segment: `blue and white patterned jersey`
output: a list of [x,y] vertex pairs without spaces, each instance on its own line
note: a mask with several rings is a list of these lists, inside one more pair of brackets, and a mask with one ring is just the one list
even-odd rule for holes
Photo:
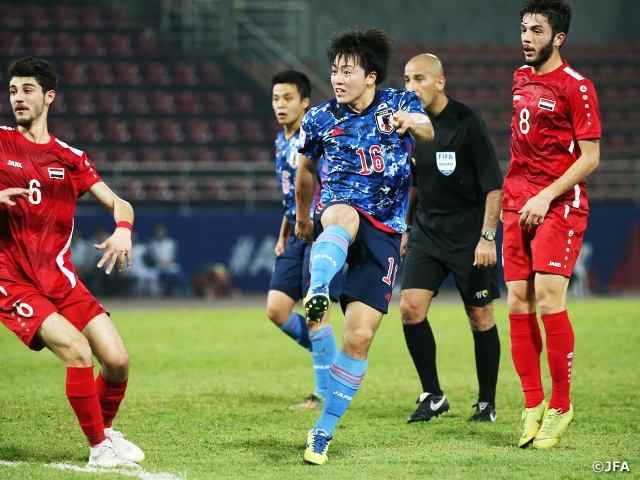
[[[287,140],[283,131],[278,133],[275,142],[275,159],[276,171],[281,183],[284,213],[291,224],[295,226],[296,220],[296,206],[295,191],[296,175],[298,162],[299,132],[297,132]],[[325,169],[321,163],[318,168],[318,180],[316,190],[312,204],[311,215],[320,198],[320,191],[322,183],[323,173]]]
[[362,113],[357,113],[333,99],[311,109],[304,117],[301,128],[299,152],[313,160],[324,158],[327,164],[320,201],[324,203],[338,200],[345,201],[378,223],[378,227],[388,231],[402,232],[406,230],[405,217],[408,205],[408,195],[411,185],[410,159],[413,140],[408,134],[399,137],[391,123],[392,115],[399,110],[426,115],[418,97],[411,92],[389,88],[378,90],[372,103]]

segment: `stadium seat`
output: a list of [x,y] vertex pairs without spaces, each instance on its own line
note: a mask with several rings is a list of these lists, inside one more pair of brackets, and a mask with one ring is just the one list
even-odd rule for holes
[[249,113],[253,113],[255,110],[253,103],[253,99],[251,95],[247,92],[243,91],[233,91],[231,98],[231,107],[233,112],[246,114]]
[[86,33],[81,36],[80,41],[80,51],[81,55],[88,57],[94,57],[101,56],[105,55],[106,51],[103,41],[101,37],[94,33]]
[[203,107],[205,113],[214,114],[223,114],[228,113],[230,109],[228,105],[226,96],[220,92],[216,91],[208,91],[204,96]]
[[144,33],[137,35],[134,40],[134,45],[135,55],[141,57],[150,57],[155,56],[158,52],[156,39],[152,32],[145,32]]
[[194,149],[193,154],[193,160],[197,162],[213,162],[217,161],[217,153],[215,149],[203,147],[199,147]]
[[195,118],[187,120],[186,125],[186,129],[187,141],[201,144],[204,143],[208,143],[212,141],[213,137],[209,127],[209,122],[198,118]]
[[158,139],[158,135],[156,131],[156,126],[154,121],[144,118],[136,118],[131,123],[131,139],[133,142],[148,143],[154,142]]
[[133,114],[144,114],[149,113],[150,107],[145,96],[142,92],[134,90],[127,90],[122,94],[123,111],[124,113]]
[[135,162],[136,158],[134,150],[130,148],[122,147],[116,147],[111,150],[111,157],[112,161],[119,163],[123,163],[128,162],[128,163]]
[[51,38],[48,34],[44,34],[40,32],[36,31],[29,33],[26,37],[26,44],[27,50],[30,55],[34,55],[40,57],[45,56],[49,56],[53,51]]
[[85,83],[87,79],[84,66],[81,62],[70,60],[65,60],[60,66],[59,76],[62,83],[69,85],[79,85]]
[[167,160],[172,163],[183,163],[191,160],[190,156],[184,148],[180,147],[171,147],[167,149]]
[[163,149],[148,146],[144,146],[139,148],[137,152],[137,157],[140,162],[151,164],[156,164],[164,162],[163,153]]
[[102,130],[106,141],[114,143],[120,143],[129,141],[130,135],[127,122],[123,120],[115,118],[106,118],[102,123]]
[[138,179],[125,179],[122,183],[118,193],[123,199],[128,200],[143,200],[146,196],[142,181]]
[[103,138],[103,134],[98,120],[94,118],[84,117],[80,117],[76,123],[76,140],[80,142],[100,142]]
[[177,109],[178,113],[189,114],[199,114],[203,111],[203,107],[196,92],[190,90],[186,90],[179,93],[177,99]]
[[57,4],[53,6],[51,10],[52,26],[54,28],[62,30],[66,30],[76,28],[78,24],[77,17],[77,9],[66,5]]
[[57,117],[53,117],[48,120],[48,128],[51,133],[57,138],[65,142],[69,143],[74,141],[75,137],[75,132],[71,123],[67,120],[63,118]]
[[172,69],[173,85],[180,86],[193,86],[198,84],[199,80],[196,71],[195,67],[193,64],[185,62],[180,62],[173,64]]
[[67,107],[65,93],[61,91],[57,91],[55,99],[50,108],[50,114],[57,115],[66,113],[68,109]]
[[85,6],[80,9],[79,20],[78,24],[80,28],[91,30],[101,29],[104,27],[105,23],[103,18],[101,9],[99,7],[91,6]]
[[175,143],[184,141],[185,137],[180,122],[170,118],[164,118],[159,121],[159,140],[162,142],[166,142]]
[[52,54],[55,56],[77,56],[80,50],[75,36],[64,32],[53,35],[53,45]]
[[95,106],[92,100],[91,94],[89,90],[75,88],[68,90],[67,97],[66,99],[69,112],[84,115],[92,113],[95,109]]
[[174,196],[173,192],[170,187],[169,181],[164,178],[156,178],[148,180],[144,183],[144,190],[146,194],[146,197],[152,200],[171,200]]
[[171,114],[176,112],[175,98],[173,94],[167,91],[163,90],[154,90],[149,94],[150,112],[156,114]]
[[128,57],[132,55],[131,36],[119,33],[108,35],[107,42],[107,55],[120,58],[124,57]]
[[175,197],[178,199],[187,200],[197,200],[201,198],[201,193],[195,180],[182,178],[178,178],[174,183],[173,188]]
[[213,200],[225,199],[229,197],[229,193],[226,188],[226,182],[220,178],[211,177],[203,180],[200,186],[201,196],[202,199]]
[[236,123],[232,120],[228,119],[219,119],[214,123],[213,130],[214,137],[216,141],[223,142],[235,142],[238,140],[237,127]]
[[250,162],[259,163],[266,163],[270,162],[273,157],[273,152],[264,148],[252,147],[247,150],[247,157]]
[[85,152],[88,158],[98,167],[107,163],[108,161],[107,151],[103,147],[89,146]]
[[23,54],[25,49],[24,48],[22,37],[19,33],[6,31],[0,33],[0,41],[2,45],[2,49],[4,54],[10,56],[17,56]]
[[51,24],[51,20],[49,14],[43,6],[37,5],[30,5],[25,8],[24,13],[24,27],[31,29],[40,29],[47,28]]
[[139,68],[137,64],[129,62],[119,62],[115,64],[114,74],[115,78],[114,83],[125,86],[131,86],[140,84],[142,81]]
[[199,72],[200,84],[210,86],[215,86],[223,84],[222,74],[219,65],[213,62],[204,62],[199,65]]
[[117,92],[110,90],[104,90],[96,93],[94,96],[95,109],[96,113],[105,114],[117,114],[122,112],[123,107]]
[[239,162],[243,160],[243,156],[242,152],[238,149],[233,147],[226,147],[221,150],[221,157],[222,161],[227,162]]
[[145,83],[156,86],[166,86],[171,84],[172,78],[168,71],[167,65],[163,63],[159,62],[150,62],[145,69]]
[[241,120],[240,127],[240,137],[242,141],[249,142],[261,142],[265,141],[266,137],[263,129],[262,122],[253,118]]
[[[0,6],[0,24],[5,28],[10,27],[15,28],[23,26],[23,18],[22,13],[16,5],[12,4],[5,4]],[[6,47],[3,45],[3,49]]]
[[124,29],[131,28],[131,23],[128,18],[126,10],[118,6],[109,6],[106,11],[106,27],[110,29],[120,30]]
[[93,61],[86,64],[87,80],[87,84],[92,85],[111,85],[114,81],[114,76],[111,72],[111,67],[110,63],[102,61]]

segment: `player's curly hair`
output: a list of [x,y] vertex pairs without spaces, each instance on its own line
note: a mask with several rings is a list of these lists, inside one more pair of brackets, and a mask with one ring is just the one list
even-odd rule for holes
[[561,32],[567,35],[569,30],[571,18],[571,8],[564,0],[527,0],[520,12],[521,20],[527,14],[540,14],[545,16],[552,30],[552,37]]
[[44,93],[51,90],[56,90],[58,78],[56,74],[55,69],[51,63],[43,59],[28,56],[17,59],[13,62],[9,68],[8,73],[10,79],[14,77],[33,77],[42,88]]
[[295,84],[300,95],[301,99],[310,98],[311,94],[311,84],[309,78],[304,73],[293,70],[287,70],[278,73],[271,78],[271,85],[272,89],[277,84]]
[[332,37],[330,41],[330,45],[327,51],[328,58],[331,65],[338,57],[353,58],[365,71],[366,76],[373,71],[377,73],[376,84],[382,83],[387,78],[389,67],[389,62],[394,50],[394,44],[393,40],[388,33],[380,29],[371,29],[364,31],[357,29],[351,29],[339,32]]

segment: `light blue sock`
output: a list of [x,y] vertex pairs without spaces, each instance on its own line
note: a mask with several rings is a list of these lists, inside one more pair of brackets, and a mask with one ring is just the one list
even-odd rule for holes
[[314,430],[319,429],[324,430],[327,434],[332,435],[338,420],[346,411],[361,383],[367,367],[367,360],[358,360],[349,356],[342,351],[339,350],[330,369],[327,394],[321,415],[314,427]]
[[312,347],[307,324],[305,318],[296,312],[292,312],[286,323],[280,329],[304,348],[312,352]]
[[328,285],[334,276],[342,269],[345,262],[349,245],[351,238],[350,234],[342,227],[335,225],[331,225],[324,230],[318,237],[312,249],[311,258],[311,272],[310,289],[317,286],[324,284]]
[[309,337],[311,341],[314,372],[316,381],[316,385],[315,392],[324,398],[326,397],[327,387],[329,375],[329,370],[337,352],[336,341],[332,326],[328,326],[320,329],[315,332],[309,332]]

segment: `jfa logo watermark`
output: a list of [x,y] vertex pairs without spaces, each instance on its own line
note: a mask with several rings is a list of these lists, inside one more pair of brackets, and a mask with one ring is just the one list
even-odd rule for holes
[[593,471],[597,473],[624,472],[630,472],[630,467],[626,461],[606,461],[604,462],[600,461],[596,461],[592,466]]

